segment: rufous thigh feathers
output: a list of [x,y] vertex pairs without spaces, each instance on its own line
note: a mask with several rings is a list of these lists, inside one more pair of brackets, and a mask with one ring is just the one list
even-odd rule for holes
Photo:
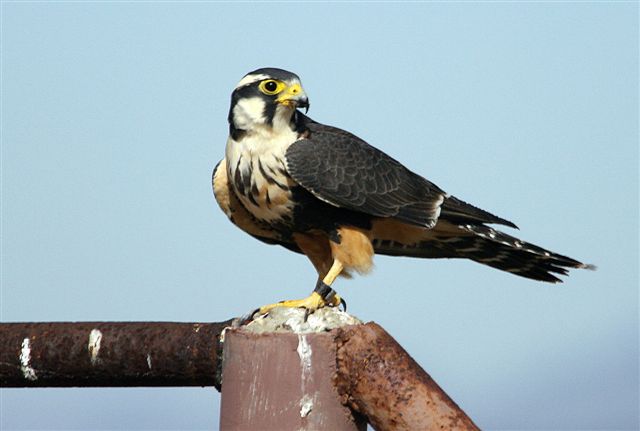
[[340,261],[346,270],[354,270],[360,273],[366,273],[372,270],[374,250],[372,245],[370,232],[357,228],[349,226],[344,226],[337,229],[340,240],[339,244],[330,240],[330,247],[333,258]]
[[326,276],[333,264],[334,260],[340,261],[345,269],[339,275],[349,277],[349,271],[354,270],[360,273],[367,273],[373,266],[373,259],[374,251],[371,241],[370,233],[361,229],[349,226],[344,226],[337,229],[339,243],[332,241],[326,233],[318,231],[294,234],[293,239],[298,246],[310,260],[316,269],[321,279]]

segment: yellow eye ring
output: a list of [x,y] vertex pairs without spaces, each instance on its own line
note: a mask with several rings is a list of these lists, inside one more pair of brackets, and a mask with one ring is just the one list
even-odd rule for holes
[[259,86],[260,91],[267,95],[274,95],[280,93],[285,87],[284,83],[273,79],[269,79],[261,82]]

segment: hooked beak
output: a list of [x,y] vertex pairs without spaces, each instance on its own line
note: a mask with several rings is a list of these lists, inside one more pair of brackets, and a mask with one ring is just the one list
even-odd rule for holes
[[276,100],[279,103],[285,106],[296,108],[305,108],[305,113],[308,112],[309,106],[310,105],[307,97],[299,82],[286,88]]

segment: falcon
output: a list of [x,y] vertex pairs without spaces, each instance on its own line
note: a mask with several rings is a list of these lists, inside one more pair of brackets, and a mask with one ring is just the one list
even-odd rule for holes
[[309,109],[309,100],[297,75],[278,68],[263,68],[251,72],[242,78],[232,93],[228,117],[229,133],[224,158],[214,167],[212,182],[215,198],[222,210],[235,225],[260,241],[281,246],[307,256],[318,272],[318,280],[312,294],[304,299],[283,301],[261,307],[258,312],[265,313],[277,306],[302,307],[312,311],[324,306],[336,306],[343,302],[331,286],[338,276],[349,276],[351,272],[366,273],[372,268],[374,254],[423,258],[464,258],[523,277],[553,283],[562,281],[556,275],[566,275],[569,268],[589,268],[593,267],[529,243],[492,228],[492,223],[517,228],[514,223],[471,205],[447,193],[433,183],[413,172],[391,157],[349,132],[314,121],[298,109]]

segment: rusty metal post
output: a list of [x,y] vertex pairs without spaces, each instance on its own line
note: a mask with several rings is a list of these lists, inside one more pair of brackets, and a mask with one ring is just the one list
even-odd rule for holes
[[0,323],[0,387],[71,387],[178,386],[219,386],[218,375],[218,342],[220,333],[231,321],[218,323],[117,322],[70,322],[48,323]]
[[251,323],[245,327],[228,331],[224,335],[222,384],[221,429],[225,431],[246,430],[349,430],[364,429],[363,417],[378,431],[417,430],[450,430],[475,431],[479,429],[465,414],[391,336],[375,323],[362,324],[355,318],[335,309],[322,309],[308,316],[302,310],[275,308],[268,317]]
[[[336,346],[334,334],[328,332],[312,333],[292,333],[292,327],[276,332],[260,331],[254,332],[251,323],[248,328],[226,330],[224,337],[220,429],[224,431],[267,430],[287,431],[300,430],[329,431],[366,431],[366,421],[345,406],[333,383],[333,378],[336,372]],[[304,325],[304,312],[296,309],[284,310],[283,325],[298,326]]]
[[375,323],[344,327],[336,330],[337,352],[337,366],[336,385],[348,405],[368,418],[369,422],[377,431],[428,430],[480,430],[459,407],[387,332]]

